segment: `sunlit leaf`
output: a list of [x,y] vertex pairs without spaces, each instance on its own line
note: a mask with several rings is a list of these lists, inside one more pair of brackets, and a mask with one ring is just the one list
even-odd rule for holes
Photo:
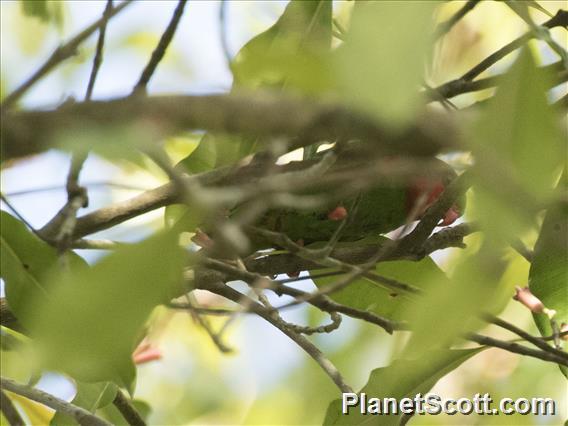
[[[477,253],[460,261],[455,272],[445,287],[441,286],[432,287],[417,301],[415,306],[407,311],[407,318],[413,331],[411,338],[405,350],[407,355],[420,353],[433,347],[449,347],[457,339],[461,338],[465,332],[474,330],[483,325],[478,315],[482,313],[496,313],[503,308],[502,291],[497,287],[505,268],[505,264],[497,248],[485,243]],[[432,330],[436,330],[436,338],[432,339]]]
[[[367,394],[367,398],[393,398],[399,401],[403,398],[413,398],[418,394],[426,395],[438,380],[458,367],[464,362],[481,351],[483,349],[471,349],[469,350],[433,350],[423,354],[419,359],[397,359],[389,366],[371,371],[368,382],[360,391]],[[362,415],[359,407],[351,408],[348,415],[342,414],[342,400],[335,400],[329,405],[323,425],[359,425],[363,424],[386,425],[398,425],[402,414],[394,415]]]
[[355,4],[347,41],[339,50],[334,69],[342,87],[345,99],[358,108],[367,112],[387,125],[395,128],[405,124],[415,116],[420,95],[419,90],[422,83],[425,60],[429,48],[433,14],[438,2],[428,1],[411,2],[389,1],[379,2],[359,2]]
[[[32,300],[47,300],[49,287],[47,282],[52,271],[58,264],[59,258],[56,249],[43,241],[34,234],[21,222],[6,212],[0,211],[1,225],[0,238],[1,250],[0,257],[1,261],[0,275],[6,282],[6,295],[8,304],[20,322],[27,327],[30,323],[30,319],[33,315]],[[66,255],[70,269],[85,269],[87,265],[84,259],[70,251]]]
[[313,92],[321,85],[327,75],[326,68],[321,62],[331,46],[331,22],[332,2],[328,0],[308,1],[296,1],[290,2],[277,22],[267,30],[253,38],[240,50],[231,66],[235,78],[234,87],[273,87],[277,88],[283,85],[301,88],[305,91]]
[[[529,273],[529,286],[531,290],[544,304],[547,308],[556,310],[555,320],[560,324],[568,322],[568,209],[565,205],[557,204],[547,211],[535,248],[534,256]],[[549,335],[553,332],[548,318],[543,314],[535,314],[535,320],[539,329],[543,335]],[[568,177],[565,171],[558,184],[558,194],[566,195],[568,188]]]
[[[391,319],[402,320],[410,306],[414,306],[417,296],[394,289],[376,282],[369,278],[361,278],[342,290],[331,295],[334,300],[348,306],[372,312]],[[381,262],[372,271],[378,275],[423,290],[431,287],[447,289],[450,281],[430,257],[428,257],[419,262],[407,261],[393,261]],[[327,277],[314,279],[317,286],[322,289],[336,281],[338,277]]]
[[77,380],[89,382],[112,381],[131,390],[133,385],[135,370],[131,356],[140,336],[142,326],[154,307],[169,300],[180,291],[181,273],[185,257],[184,252],[177,246],[177,235],[168,233],[155,236],[135,245],[119,249],[87,270],[54,277],[50,284],[53,289],[49,302],[36,307],[33,334],[37,339],[45,364],[53,369],[62,370]]
[[515,236],[532,225],[535,213],[535,203],[547,203],[551,196],[553,184],[566,153],[565,141],[560,130],[556,112],[547,104],[546,93],[548,75],[536,67],[529,49],[523,50],[476,126],[473,149],[478,169],[476,191],[476,195],[478,199],[476,215],[490,236],[507,238]]

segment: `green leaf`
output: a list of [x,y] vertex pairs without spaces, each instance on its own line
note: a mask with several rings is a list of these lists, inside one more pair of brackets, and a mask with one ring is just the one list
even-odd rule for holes
[[329,51],[331,44],[331,32],[332,2],[328,0],[306,1],[292,0],[276,23],[267,30],[253,38],[240,50],[231,66],[235,78],[234,87],[243,87],[256,88],[261,86],[268,87],[279,87],[283,85],[302,88],[304,91],[313,92],[321,87],[327,73],[321,61]]
[[[504,307],[503,300],[499,297],[502,293],[498,285],[505,268],[505,264],[498,249],[486,243],[478,252],[471,256],[462,258],[456,267],[455,272],[446,285],[432,286],[418,299],[415,305],[407,310],[406,317],[410,324],[413,332],[410,340],[405,349],[406,354],[414,356],[433,347],[440,347],[445,348],[450,346],[465,333],[476,329],[484,324],[478,317],[482,312],[495,314]],[[432,330],[435,330],[436,338],[432,338]],[[506,300],[510,300],[508,294]]]
[[[397,359],[389,366],[373,370],[367,383],[361,391],[367,394],[367,398],[394,398],[399,401],[403,398],[413,398],[418,394],[426,395],[438,380],[458,367],[464,362],[484,349],[482,348],[465,350],[433,350],[425,353],[418,359]],[[400,424],[401,415],[362,415],[358,406],[351,408],[348,415],[342,415],[342,400],[338,399],[329,405],[323,425],[359,425],[363,424],[386,425],[396,425]]]
[[61,370],[77,380],[86,382],[111,381],[132,391],[135,374],[132,352],[137,344],[144,324],[153,308],[180,293],[180,286],[185,258],[185,254],[177,244],[177,235],[173,233],[164,233],[152,237],[140,243],[118,249],[87,270],[54,276],[50,285],[52,289],[50,301],[37,305],[31,334],[36,337],[45,367]]
[[422,82],[426,56],[431,44],[432,18],[436,2],[429,1],[411,2],[387,1],[375,2],[357,2],[354,7],[350,30],[345,43],[338,51],[337,63],[333,68],[342,87],[343,97],[353,105],[394,128],[403,126],[415,117],[420,97],[419,89]]
[[[217,145],[213,136],[209,134],[205,134],[196,144],[186,157],[180,161],[176,167],[183,169],[184,173],[195,174],[212,170],[215,166],[217,159]],[[192,232],[200,222],[204,212],[202,212],[196,207],[190,210],[185,205],[177,204],[167,206],[165,210],[164,217],[166,226],[170,228],[175,225],[178,229]]]
[[217,161],[217,147],[215,143],[215,139],[211,134],[206,134],[201,139],[196,148],[184,159],[180,163],[186,172],[191,174],[195,174],[212,170],[215,166]]
[[[117,390],[117,388],[115,384],[109,382],[87,383],[76,382],[76,394],[71,403],[75,405],[83,408],[94,414],[97,409],[104,407],[111,403],[115,397]],[[57,411],[50,423],[51,426],[64,425],[66,426],[79,424],[74,419]]]
[[39,19],[44,22],[53,22],[59,30],[63,25],[63,2],[58,1],[38,0],[20,0],[21,10],[25,16],[40,18]]
[[[376,283],[367,278],[363,278],[356,281],[341,291],[334,293],[330,296],[338,302],[355,308],[369,311],[394,320],[400,320],[405,319],[406,311],[416,304],[416,297],[403,292],[394,290]],[[430,287],[447,289],[449,281],[445,275],[430,257],[428,257],[418,262],[406,261],[392,261],[382,262],[377,265],[373,272],[384,277],[425,290]],[[316,278],[314,281],[319,288],[323,288],[337,280],[337,277]]]
[[48,3],[47,0],[20,0],[21,7],[24,15],[29,16],[37,17],[44,21],[48,21],[49,19]]
[[[538,297],[546,307],[556,311],[555,319],[559,324],[568,322],[568,209],[565,204],[558,203],[547,211],[535,248],[534,256],[529,273],[529,287],[534,295]],[[535,321],[541,333],[546,336],[552,333],[549,319],[543,314],[534,314]],[[565,170],[559,182],[557,192],[559,196],[566,196],[568,188],[568,177]]]
[[[1,252],[0,257],[0,276],[5,280],[7,303],[18,319],[24,326],[29,327],[31,318],[34,314],[32,306],[32,300],[47,300],[49,287],[47,282],[52,271],[57,266],[59,259],[57,250],[40,239],[26,227],[23,223],[6,212],[1,210],[0,215],[1,226],[0,235]],[[83,259],[74,253],[70,252],[66,254],[71,270],[84,269],[88,266]]]
[[565,157],[565,141],[560,130],[556,113],[547,102],[546,97],[549,76],[535,66],[531,53],[528,49],[524,49],[515,63],[477,124],[472,147],[478,170],[476,177],[476,186],[477,208],[475,212],[485,229],[488,235],[505,239],[518,235],[532,226],[535,214],[535,203],[547,203],[551,198],[553,185]]

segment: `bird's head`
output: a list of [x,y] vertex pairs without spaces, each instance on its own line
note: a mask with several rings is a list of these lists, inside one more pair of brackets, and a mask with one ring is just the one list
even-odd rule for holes
[[[456,172],[448,165],[440,160],[440,170],[436,173],[425,176],[418,177],[413,180],[407,190],[407,206],[409,213],[416,209],[415,216],[419,220],[426,211],[439,197],[444,191],[451,181],[457,177]],[[446,226],[450,225],[463,215],[465,208],[465,197],[462,196],[447,210],[438,226]]]

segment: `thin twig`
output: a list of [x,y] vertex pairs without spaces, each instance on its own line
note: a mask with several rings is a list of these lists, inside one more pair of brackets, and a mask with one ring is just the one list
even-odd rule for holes
[[329,376],[339,389],[343,393],[353,392],[352,388],[346,384],[344,379],[341,374],[329,359],[326,358],[322,352],[305,337],[289,329],[274,318],[273,312],[268,310],[258,303],[235,290],[221,283],[217,283],[206,289],[212,292],[220,295],[236,303],[246,303],[248,307],[265,320],[273,325],[285,334],[301,347],[309,355],[317,362],[325,373]]
[[[86,188],[79,184],[79,176],[88,155],[88,151],[83,149],[78,149],[72,153],[71,164],[66,181],[67,201],[65,205],[51,221],[59,225],[58,233],[56,237],[57,248],[60,254],[64,253],[70,246],[77,219],[77,213],[79,209],[88,207],[89,200]],[[85,102],[90,101],[98,73],[103,57],[106,29],[107,24],[110,18],[113,6],[113,0],[107,0],[106,6],[103,12],[103,17],[100,23],[98,40],[85,96]]]
[[102,250],[115,250],[121,247],[127,246],[132,243],[121,242],[112,240],[107,240],[101,239],[97,240],[89,239],[80,239],[74,241],[70,244],[70,248],[79,249]]
[[518,344],[514,342],[508,342],[499,340],[486,336],[481,335],[474,333],[470,333],[466,335],[467,339],[475,342],[481,345],[496,347],[511,352],[535,358],[565,366],[568,366],[568,360],[551,353],[539,350],[532,349]]
[[454,26],[456,24],[481,1],[479,0],[468,0],[455,14],[451,16],[448,20],[441,23],[437,26],[434,32],[434,38],[437,39],[448,33]]
[[[90,189],[98,188],[111,187],[128,191],[148,191],[150,188],[145,187],[108,181],[102,181],[100,182],[89,182],[83,183],[82,187],[83,186]],[[55,191],[65,190],[65,185],[49,185],[51,186],[46,186],[29,189],[14,191],[6,193],[5,196],[8,197],[20,196],[38,193],[42,192]]]
[[229,4],[229,0],[221,0],[219,7],[219,20],[220,30],[219,32],[222,51],[229,69],[232,61],[232,55],[231,55],[228,41],[227,28],[227,9]]
[[25,423],[20,414],[11,400],[6,393],[2,390],[0,390],[0,406],[2,413],[10,426],[25,426]]
[[113,401],[113,405],[117,408],[123,417],[127,422],[131,426],[146,426],[145,422],[141,416],[132,404],[119,388]]
[[3,110],[12,106],[17,101],[36,83],[44,77],[63,61],[75,55],[78,47],[83,42],[91,35],[98,30],[103,22],[108,22],[108,20],[123,10],[132,3],[132,0],[125,0],[120,4],[109,12],[107,16],[102,17],[90,25],[67,42],[56,49],[42,66],[17,88],[4,99],[1,106]]
[[[472,80],[495,63],[507,55],[520,47],[533,38],[534,38],[534,33],[529,31],[501,48],[487,57],[464,74],[461,76],[460,80],[468,81]],[[563,10],[559,10],[556,15],[541,25],[549,29],[556,27],[566,27],[568,24],[568,11]]]
[[96,48],[96,52],[94,58],[85,98],[87,100],[91,99],[95,83],[102,61],[106,31],[107,24],[111,16],[111,13],[113,9],[113,0],[107,0],[107,4],[103,13],[103,18],[100,25],[99,30],[99,35]]
[[151,58],[141,74],[141,75],[133,90],[133,93],[142,93],[146,91],[146,87],[160,62],[164,56],[167,49],[174,36],[183,13],[187,0],[179,0],[178,4],[175,9],[171,19],[166,29],[162,35],[155,49],[152,53]]
[[530,263],[532,262],[534,253],[526,247],[526,245],[518,238],[513,238],[510,242],[511,247],[524,258]]
[[75,419],[80,425],[87,426],[109,426],[112,425],[105,420],[98,417],[81,407],[76,406],[70,403],[38,389],[26,385],[20,384],[10,379],[1,377],[0,380],[0,388],[4,389],[40,403],[48,407],[68,415]]
[[220,332],[215,332],[209,323],[208,319],[203,317],[201,314],[198,306],[196,306],[196,301],[192,294],[186,294],[186,302],[187,310],[192,316],[208,335],[219,351],[226,354],[234,352],[233,349],[228,346],[222,341],[221,337],[222,333]]
[[517,335],[523,339],[531,343],[544,351],[549,352],[561,358],[568,360],[568,353],[565,352],[549,345],[541,338],[533,336],[525,331],[506,321],[494,316],[490,315],[485,315],[484,318],[491,323],[496,325],[509,331]]

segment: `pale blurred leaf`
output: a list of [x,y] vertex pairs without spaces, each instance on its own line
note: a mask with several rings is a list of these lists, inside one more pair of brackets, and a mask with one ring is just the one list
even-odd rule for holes
[[185,257],[184,252],[177,246],[177,236],[169,233],[154,236],[140,243],[119,249],[103,259],[88,270],[54,277],[51,283],[52,293],[48,303],[42,303],[36,307],[33,334],[37,339],[45,364],[55,369],[64,371],[77,380],[89,382],[111,381],[132,391],[135,371],[131,356],[140,336],[143,325],[153,308],[179,293],[182,269]]
[[[555,205],[547,211],[535,248],[534,256],[529,273],[529,286],[531,290],[543,303],[547,308],[556,310],[555,320],[559,323],[568,323],[568,208],[564,205]],[[534,314],[535,321],[542,334],[546,336],[552,333],[549,319],[543,314]],[[558,195],[567,195],[568,185],[568,175],[564,172],[558,185]]]
[[476,195],[478,199],[476,215],[490,236],[508,238],[515,236],[532,225],[535,213],[534,202],[544,203],[550,200],[553,184],[566,153],[566,144],[559,127],[558,118],[552,107],[548,105],[546,98],[547,81],[549,77],[536,67],[529,49],[524,49],[477,124],[475,131],[473,150],[478,170],[477,176]]
[[[0,276],[5,280],[6,288],[6,295],[8,304],[18,319],[24,326],[29,327],[31,318],[34,314],[32,304],[32,300],[48,300],[48,282],[50,275],[59,262],[57,250],[40,239],[34,234],[21,222],[6,212],[1,210],[0,214],[1,222],[1,248],[0,257],[1,261]],[[85,269],[87,265],[84,259],[72,252],[66,254],[71,269]]]
[[430,46],[433,12],[438,2],[430,1],[411,2],[389,1],[379,2],[359,2],[355,4],[350,29],[346,43],[338,50],[337,63],[334,68],[343,91],[345,99],[358,108],[364,110],[388,126],[396,128],[404,125],[414,118],[420,97],[419,89],[422,83],[426,56]]
[[[394,320],[403,320],[408,308],[415,305],[417,296],[394,290],[365,278],[361,278],[342,290],[332,294],[331,297],[338,302],[359,309],[369,311]],[[381,262],[372,271],[381,276],[425,290],[431,287],[446,290],[450,281],[429,256],[419,262],[407,261],[393,261]],[[314,279],[317,286],[322,289],[336,281],[338,277],[327,277]]]
[[[359,391],[366,393],[368,398],[393,398],[399,401],[403,398],[413,398],[418,394],[426,395],[438,380],[458,367],[464,362],[481,351],[483,349],[470,349],[468,350],[434,350],[426,352],[418,359],[398,359],[392,362],[389,366],[373,370],[366,385]],[[396,425],[400,423],[401,415],[362,415],[358,407],[351,407],[348,415],[342,415],[342,399],[330,402],[323,425]]]

